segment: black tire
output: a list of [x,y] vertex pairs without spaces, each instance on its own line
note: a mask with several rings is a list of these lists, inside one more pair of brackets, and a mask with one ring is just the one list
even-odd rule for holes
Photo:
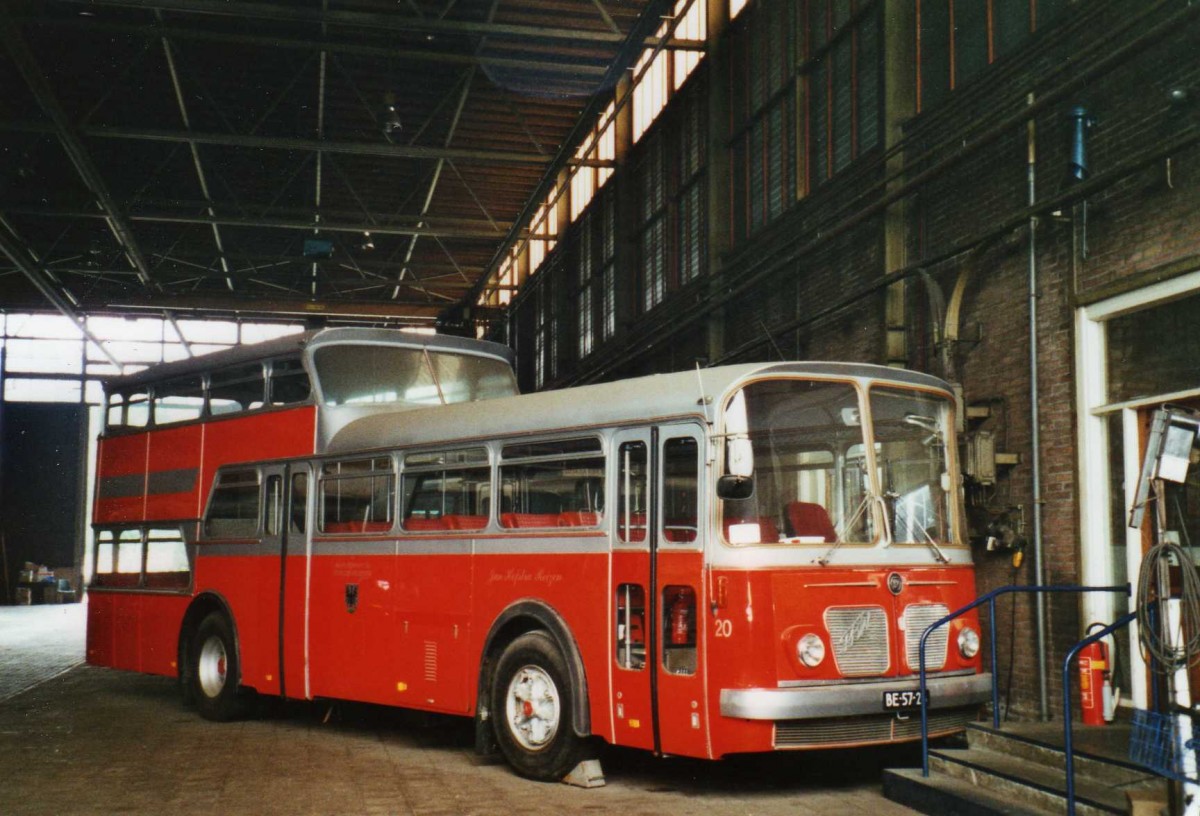
[[192,697],[201,716],[209,720],[223,722],[245,717],[249,711],[249,701],[246,694],[239,689],[240,667],[232,625],[223,613],[213,612],[203,619],[196,631],[189,652],[188,678]]
[[491,717],[500,751],[519,775],[539,781],[560,781],[581,761],[587,757],[587,742],[576,734],[573,727],[573,707],[577,690],[572,686],[565,659],[550,636],[546,632],[536,631],[521,635],[506,647],[497,664],[491,691]]

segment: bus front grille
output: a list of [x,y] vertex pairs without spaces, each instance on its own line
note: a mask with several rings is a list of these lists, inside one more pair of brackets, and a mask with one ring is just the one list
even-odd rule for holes
[[[919,646],[921,637],[928,626],[949,614],[948,608],[942,604],[915,604],[907,607],[903,613],[905,632],[906,661],[910,670],[919,671]],[[926,671],[936,671],[942,669],[945,663],[949,625],[943,625],[931,633],[926,642]]]
[[886,612],[881,607],[829,607],[825,613],[825,623],[830,636],[834,658],[841,674],[848,677],[880,675],[887,671],[889,664],[888,622]]
[[[803,720],[776,721],[774,747],[780,749],[902,741],[920,739],[921,725],[919,712],[914,712],[902,720],[894,714],[888,714]],[[930,735],[941,735],[961,730],[974,719],[977,707],[929,712],[928,725]]]

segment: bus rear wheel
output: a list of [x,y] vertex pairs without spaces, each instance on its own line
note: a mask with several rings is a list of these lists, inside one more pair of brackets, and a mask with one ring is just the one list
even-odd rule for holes
[[249,709],[245,694],[238,689],[240,670],[232,626],[227,617],[215,611],[203,619],[198,627],[189,652],[191,695],[201,716],[208,720],[224,722],[244,717]]
[[560,781],[585,757],[587,743],[574,732],[572,720],[574,694],[565,660],[549,635],[536,630],[520,636],[507,646],[498,661],[492,690],[491,709],[496,737],[502,754],[518,774],[539,781]]

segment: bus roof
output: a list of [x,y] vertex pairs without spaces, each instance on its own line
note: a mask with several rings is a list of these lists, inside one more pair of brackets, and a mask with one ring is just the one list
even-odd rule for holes
[[843,379],[871,379],[950,392],[950,385],[936,377],[913,371],[866,364],[817,362],[743,364],[656,375],[580,387],[368,416],[350,422],[333,435],[323,452],[330,453],[389,448],[492,436],[663,420],[693,416],[713,415],[714,407],[704,407],[710,397],[712,406],[719,405],[725,396],[744,381],[763,376],[808,376]]
[[248,344],[192,358],[155,365],[135,373],[103,379],[106,391],[156,382],[190,374],[206,372],[232,365],[294,354],[309,347],[338,344],[384,345],[432,349],[491,357],[503,360],[511,366],[515,355],[507,346],[492,342],[446,335],[433,335],[392,329],[341,327],[305,331],[258,343]]

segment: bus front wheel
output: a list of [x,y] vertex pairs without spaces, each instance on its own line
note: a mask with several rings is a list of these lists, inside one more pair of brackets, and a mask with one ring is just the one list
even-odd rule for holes
[[520,636],[507,646],[498,661],[492,691],[491,714],[499,747],[509,764],[522,776],[541,781],[560,781],[585,757],[586,742],[574,732],[572,725],[573,693],[565,660],[549,635],[539,630]]
[[190,651],[190,671],[191,693],[201,717],[215,721],[228,721],[245,716],[248,710],[247,699],[238,689],[239,665],[232,626],[226,616],[215,611],[203,619],[196,631]]

